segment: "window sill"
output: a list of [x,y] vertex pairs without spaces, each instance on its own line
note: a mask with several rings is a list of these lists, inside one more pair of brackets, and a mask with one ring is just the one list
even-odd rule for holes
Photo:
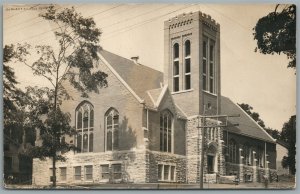
[[158,180],[158,182],[163,183],[176,183],[176,181],[174,180]]
[[216,96],[218,95],[205,90],[202,90],[203,92],[210,95],[218,97]]
[[183,90],[175,92],[170,93],[172,94],[177,94],[189,92],[191,92],[195,89],[191,88],[193,89]]

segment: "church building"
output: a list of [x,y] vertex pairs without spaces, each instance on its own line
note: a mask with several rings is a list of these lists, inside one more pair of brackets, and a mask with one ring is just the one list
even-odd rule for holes
[[[238,177],[241,182],[261,182],[264,175],[272,180],[276,175],[276,141],[236,104],[228,98],[221,95],[220,48],[220,25],[208,15],[200,12],[179,15],[164,22],[164,73],[138,63],[138,57],[127,59],[105,50],[99,52],[100,61],[99,68],[108,75],[107,79],[108,87],[100,89],[100,93],[90,93],[88,98],[81,97],[80,93],[65,83],[69,93],[73,99],[64,101],[61,109],[71,114],[72,122],[78,133],[75,137],[66,137],[66,141],[76,145],[81,151],[65,153],[67,162],[57,162],[57,184],[90,184],[130,182],[137,183],[199,183],[201,170],[203,165],[204,182],[219,182],[227,177]],[[52,163],[51,159],[44,161],[33,159],[33,185],[51,185]]]

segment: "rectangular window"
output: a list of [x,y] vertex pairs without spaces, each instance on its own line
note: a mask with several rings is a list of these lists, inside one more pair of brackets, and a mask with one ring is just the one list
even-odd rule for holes
[[112,164],[113,179],[121,179],[122,177],[122,168],[121,164]]
[[109,170],[109,165],[108,164],[106,165],[101,165],[101,179],[109,179],[110,175]]
[[190,58],[186,58],[185,61],[185,73],[190,73],[191,71],[190,65],[191,66]]
[[65,167],[60,167],[60,181],[66,181],[67,179],[67,168]]
[[158,167],[158,180],[162,180],[162,177],[163,165],[159,164]]
[[173,71],[173,91],[175,92],[179,91],[179,62],[177,59],[175,62],[174,60]]
[[203,72],[202,73],[202,78],[203,86],[202,84],[203,90],[205,90],[206,92],[207,88],[207,40],[203,41],[203,51],[202,55],[203,53],[202,68]]
[[191,75],[186,75],[185,78],[185,88],[186,90],[191,89]]
[[173,74],[174,76],[179,75],[179,61],[174,61],[174,67],[173,72],[174,70]]
[[215,67],[214,57],[215,59],[214,55],[215,51],[214,53],[214,41],[212,40],[210,40],[209,49],[210,47],[209,52],[209,92],[211,93],[215,93],[215,88],[214,90],[215,86],[215,80],[214,82],[215,78],[215,72],[214,72],[215,70],[214,65]]
[[179,77],[174,77],[174,89],[173,87],[174,92],[180,91],[179,90]]
[[93,180],[93,166],[91,165],[87,166],[85,166],[85,180]]
[[175,166],[171,166],[171,181],[175,181]]
[[81,180],[81,166],[78,166],[74,167],[74,180],[78,180],[76,181]]
[[53,182],[53,172],[52,168],[49,168],[49,170],[50,180],[48,181]]
[[169,180],[169,175],[170,171],[169,173],[170,167],[169,165],[164,165],[164,180]]
[[175,176],[176,170],[175,166],[172,165],[158,164],[158,180],[161,181],[174,181],[176,180]]
[[185,61],[185,79],[184,77],[185,81],[185,90],[191,89],[191,60],[190,58],[186,58]]

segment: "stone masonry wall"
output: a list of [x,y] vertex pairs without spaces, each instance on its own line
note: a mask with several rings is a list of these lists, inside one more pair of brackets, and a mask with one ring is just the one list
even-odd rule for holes
[[159,182],[158,179],[158,164],[161,164],[174,165],[176,170],[175,176],[176,176],[175,182],[180,183],[185,183],[186,181],[186,157],[180,155],[164,152],[151,151],[147,151],[146,158],[147,156],[147,169],[146,173],[147,181],[145,182],[151,182],[151,183],[155,182]]
[[275,181],[276,181],[277,175],[277,171],[273,169],[262,168],[255,166],[250,166],[242,164],[235,164],[227,162],[226,165],[227,175],[234,175],[238,177],[239,177],[241,182],[245,182],[247,181],[245,178],[246,175],[251,175],[251,178],[250,182],[263,182],[264,180],[263,176],[264,177],[266,174],[270,182]]
[[[57,184],[66,184],[70,185],[77,184],[92,184],[96,183],[107,182],[107,180],[102,180],[101,175],[101,170],[100,165],[109,164],[115,164],[117,163],[122,165],[122,169],[124,170],[126,165],[126,171],[129,176],[129,181],[136,183],[141,183],[145,182],[146,176],[145,150],[138,150],[134,151],[125,151],[98,153],[93,153],[75,154],[71,152],[66,154],[67,160],[66,162],[57,162],[56,168]],[[33,185],[41,186],[44,185],[51,185],[50,176],[52,176],[52,171],[49,169],[52,168],[52,160],[48,159],[46,161],[42,161],[38,159],[34,159],[33,164]],[[93,179],[89,181],[85,180],[85,173],[84,166],[93,165]],[[74,181],[74,166],[81,166],[81,181]],[[60,176],[60,167],[67,167],[67,172],[66,181],[61,181]]]
[[[214,158],[215,162],[214,163],[214,171],[220,175],[225,175],[225,159],[223,153],[223,149],[221,141],[223,137],[222,128],[215,128],[216,134],[214,139],[208,139],[208,132],[209,128],[197,128],[202,125],[201,120],[202,119],[195,117],[189,119],[187,123],[186,134],[186,146],[187,168],[187,178],[189,183],[199,182],[200,169],[201,155],[202,150],[204,149],[205,152],[204,157],[204,179],[207,173],[207,156],[206,154],[210,146],[214,146],[216,150]],[[216,126],[218,125],[217,121],[210,119],[205,119],[206,126]],[[203,131],[206,130],[205,135],[206,135],[205,139],[204,148],[202,149]]]

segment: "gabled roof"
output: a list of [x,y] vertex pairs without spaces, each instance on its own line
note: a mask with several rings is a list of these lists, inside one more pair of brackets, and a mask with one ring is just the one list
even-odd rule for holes
[[137,64],[133,61],[117,55],[112,53],[105,50],[101,50],[100,53],[104,58],[120,76],[138,96],[142,99],[144,99],[147,90],[148,90],[154,89],[162,87],[160,85],[163,81],[163,73],[146,66],[139,64]]
[[238,126],[228,127],[225,129],[230,132],[247,136],[265,141],[275,143],[275,139],[272,138],[263,128],[258,125],[256,121],[255,121],[241,108],[235,103],[228,98],[223,96],[221,98],[221,114],[224,115],[240,115],[240,117],[229,117],[228,121],[230,125],[231,124],[237,123],[240,125]]
[[[145,102],[147,106],[154,109],[158,109],[161,104],[161,103],[163,100],[164,96],[168,93],[170,94],[169,90],[168,89],[168,85],[166,85],[162,88],[159,88],[147,91],[148,97],[145,98]],[[172,102],[174,105],[174,106],[176,113],[177,116],[182,119],[186,119],[187,118],[186,114],[182,111],[178,105],[176,105],[172,97]]]
[[157,102],[159,97],[162,92],[163,88],[156,88],[158,89],[154,89],[146,91],[147,95],[144,97],[146,105],[151,108],[157,108]]
[[285,142],[281,140],[276,140],[276,143],[286,148],[287,150],[288,148],[288,144]]

